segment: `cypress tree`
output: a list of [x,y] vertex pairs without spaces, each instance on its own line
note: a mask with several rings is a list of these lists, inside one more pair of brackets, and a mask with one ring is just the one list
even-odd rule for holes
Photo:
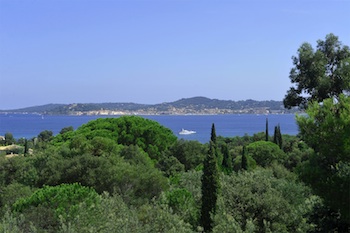
[[223,155],[223,159],[222,166],[225,172],[228,174],[232,172],[232,158],[230,154],[228,149],[227,144],[223,144],[221,148],[222,153]]
[[265,136],[266,136],[265,140],[268,141],[269,141],[269,137],[268,126],[268,118],[266,118],[266,123]]
[[216,148],[214,142],[210,141],[208,153],[206,158],[204,162],[202,180],[201,178],[202,184],[202,189],[201,187],[202,195],[202,201],[201,212],[200,225],[204,228],[204,232],[211,232],[213,225],[213,220],[210,215],[214,215],[216,211],[216,203],[218,195],[219,187],[219,173],[216,158]]
[[279,123],[276,127],[275,125],[274,136],[273,142],[277,145],[278,145],[281,150],[283,146],[283,141],[281,132]]
[[276,126],[275,125],[274,131],[273,142],[278,145],[278,133],[277,130],[278,132],[278,127]]
[[279,123],[277,128],[278,136],[278,144],[280,148],[281,150],[283,146],[283,141],[281,131]]
[[211,134],[211,140],[213,143],[216,148],[216,132],[214,123],[212,123]]
[[242,170],[248,170],[248,163],[247,158],[245,152],[245,145],[243,148],[242,157],[242,161],[241,166]]
[[29,140],[25,139],[24,146],[24,155],[27,155],[29,150],[28,145],[28,141]]

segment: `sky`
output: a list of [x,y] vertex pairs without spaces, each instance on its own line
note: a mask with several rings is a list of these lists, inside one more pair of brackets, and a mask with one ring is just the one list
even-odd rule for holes
[[315,47],[317,39],[324,40],[327,34],[334,33],[344,45],[350,45],[350,0],[174,0],[0,0],[0,110],[11,109],[54,103],[82,103],[127,102],[154,104],[174,101],[184,98],[199,96],[223,100],[282,100],[290,86],[289,71],[293,66],[291,57],[297,55],[297,50],[304,41],[310,43]]

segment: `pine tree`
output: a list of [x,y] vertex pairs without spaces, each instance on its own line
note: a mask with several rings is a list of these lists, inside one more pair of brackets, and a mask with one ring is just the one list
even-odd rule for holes
[[248,170],[248,163],[245,151],[245,145],[243,148],[242,157],[242,161],[241,166],[242,170]]
[[204,162],[202,180],[201,178],[202,184],[202,201],[201,212],[200,225],[204,228],[204,232],[211,232],[213,225],[213,220],[211,216],[215,215],[216,209],[216,203],[218,195],[219,189],[219,172],[217,163],[216,148],[216,136],[214,123],[212,126],[211,139],[208,152],[207,156]]
[[268,126],[268,118],[266,118],[266,123],[265,136],[266,136],[265,141],[269,141],[269,137]]

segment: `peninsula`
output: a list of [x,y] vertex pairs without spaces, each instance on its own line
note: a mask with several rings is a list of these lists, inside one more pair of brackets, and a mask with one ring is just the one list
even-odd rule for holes
[[277,114],[292,113],[296,111],[295,109],[289,110],[284,108],[282,101],[276,101],[272,100],[268,101],[244,100],[239,101],[211,99],[204,97],[193,97],[191,98],[185,98],[172,102],[167,102],[156,104],[118,103],[85,103],[63,104],[50,104],[19,109],[9,110],[0,110],[0,113],[7,114],[13,113],[24,114],[66,115],[177,115],[196,114],[200,115],[215,114]]

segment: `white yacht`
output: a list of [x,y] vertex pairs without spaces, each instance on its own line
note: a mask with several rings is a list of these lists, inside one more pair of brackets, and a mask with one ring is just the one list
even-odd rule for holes
[[196,131],[182,129],[179,133],[179,134],[183,135],[187,135],[196,133]]

